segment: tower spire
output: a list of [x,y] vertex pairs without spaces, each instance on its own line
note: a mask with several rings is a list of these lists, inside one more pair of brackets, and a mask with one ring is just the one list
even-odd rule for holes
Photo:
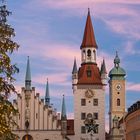
[[67,120],[66,109],[65,102],[65,98],[63,94],[62,107],[61,116],[61,120]]
[[119,67],[120,61],[120,59],[118,55],[118,52],[116,50],[116,56],[114,60],[115,67]]
[[74,60],[73,70],[72,73],[73,74],[77,73],[77,69],[76,58]]
[[101,65],[101,74],[107,74],[107,72],[105,62],[104,58],[103,57],[103,61]]
[[49,88],[48,77],[47,80],[46,88],[45,99],[45,105],[49,106],[50,105],[50,101]]
[[83,39],[81,46],[81,50],[83,48],[92,47],[90,48],[94,47],[92,48],[98,48],[96,42],[94,34],[94,32],[91,19],[90,13],[90,9],[88,7],[88,13],[86,23],[84,34]]
[[26,71],[25,82],[25,86],[26,90],[30,90],[31,88],[31,77],[30,64],[29,56],[28,55],[27,64]]

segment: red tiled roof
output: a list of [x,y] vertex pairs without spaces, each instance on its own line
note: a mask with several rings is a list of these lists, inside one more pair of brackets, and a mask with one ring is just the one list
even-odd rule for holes
[[[78,75],[78,84],[91,84],[98,85],[102,85],[101,78],[100,74],[99,69],[97,66],[97,64],[81,64],[83,65],[79,68]],[[91,71],[91,75],[89,78],[87,75],[87,71],[90,70]]]
[[81,48],[91,47],[98,48],[96,42],[94,34],[94,32],[91,19],[90,15],[90,11],[88,11],[88,13],[85,29],[83,39],[81,46]]

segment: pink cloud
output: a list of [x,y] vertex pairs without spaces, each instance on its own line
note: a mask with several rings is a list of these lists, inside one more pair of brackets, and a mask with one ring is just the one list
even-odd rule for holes
[[129,91],[131,91],[140,92],[140,83],[138,83],[128,82],[126,86],[126,90]]
[[126,53],[131,55],[140,54],[140,51],[135,47],[134,42],[130,41],[128,41],[125,45],[124,49],[125,47],[125,51]]
[[[119,3],[124,4],[140,4],[140,1],[138,0],[132,0],[134,1],[128,0],[113,0],[115,1],[107,0],[77,0],[73,1],[69,0],[58,0],[60,1],[52,0],[46,0],[42,1],[42,4],[45,4],[51,7],[56,8],[65,8],[63,7],[67,8],[72,7],[70,8],[75,7],[85,7],[93,5],[97,3],[101,4],[102,3],[108,3],[121,4]],[[37,1],[40,2],[39,0]]]
[[49,83],[54,84],[61,85],[65,85],[63,86],[68,85],[72,83],[66,82],[67,80],[67,76],[70,74],[66,73],[62,73],[64,72],[61,73],[57,74],[59,73],[47,74],[37,74],[37,75],[33,77],[33,82],[40,84],[46,84],[47,78],[49,79]]
[[[81,16],[86,14],[87,12],[87,8],[90,7],[91,11],[91,15],[94,14],[94,17],[96,17],[104,21],[109,28],[115,32],[119,33],[120,34],[124,34],[128,36],[133,37],[136,39],[140,39],[140,33],[139,35],[140,29],[138,26],[140,23],[139,14],[139,10],[134,8],[130,6],[131,3],[133,7],[133,4],[140,4],[140,1],[138,0],[113,0],[115,1],[107,0],[74,0],[76,1],[68,0],[58,0],[60,1],[52,0],[44,0],[40,3],[44,6],[46,6],[50,8],[59,10],[63,10],[65,11],[64,14],[77,16]],[[41,2],[39,1],[38,1],[39,3]],[[127,5],[128,4],[129,4],[129,6]]]

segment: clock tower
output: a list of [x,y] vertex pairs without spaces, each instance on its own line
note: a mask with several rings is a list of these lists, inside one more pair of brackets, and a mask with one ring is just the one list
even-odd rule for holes
[[113,127],[113,122],[114,118],[117,118],[119,120],[124,116],[125,112],[125,77],[126,73],[124,69],[120,67],[120,60],[118,56],[118,54],[116,51],[116,56],[114,60],[114,67],[109,73],[110,80],[109,81],[109,99],[110,97],[109,102],[109,112],[110,132],[110,134]]
[[80,48],[81,50],[81,65],[78,71],[77,68],[76,60],[74,60],[74,64],[72,74],[72,85],[74,97],[74,126],[75,136],[74,140],[77,140],[90,139],[90,135],[87,131],[84,122],[87,117],[88,116],[92,116],[95,120],[98,125],[98,127],[96,133],[94,133],[94,139],[97,140],[105,140],[105,90],[107,74],[106,69],[105,63],[104,59],[103,62],[101,66],[101,70],[99,70],[97,63],[97,51],[98,47],[95,38],[90,13],[89,9],[88,12],[86,24],[82,43]]

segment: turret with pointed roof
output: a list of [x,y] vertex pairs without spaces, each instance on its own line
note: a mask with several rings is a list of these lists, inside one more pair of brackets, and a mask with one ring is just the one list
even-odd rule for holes
[[81,46],[81,50],[82,48],[91,47],[98,48],[98,46],[97,46],[94,34],[94,31],[92,23],[90,14],[90,10],[88,8],[88,13],[85,29],[83,39]]
[[45,99],[45,105],[49,106],[50,104],[50,98],[49,91],[49,87],[48,78],[47,80],[46,88]]
[[67,120],[66,110],[65,99],[64,94],[63,97],[62,104],[61,117],[61,122],[63,120]]
[[74,89],[76,84],[77,84],[78,77],[78,73],[77,68],[76,59],[74,59],[74,61],[72,73],[72,81],[73,89]]
[[106,65],[105,64],[105,60],[103,58],[103,61],[101,65],[101,69],[100,73],[103,74],[107,74]]
[[77,68],[76,59],[74,59],[74,63],[72,73],[73,74],[77,73]]
[[102,84],[106,85],[107,83],[107,72],[105,62],[104,58],[103,61],[101,65],[101,70],[100,70],[102,82]]
[[61,117],[61,133],[64,139],[66,137],[67,133],[67,116],[66,111],[65,98],[63,94],[62,106]]
[[28,55],[27,64],[26,70],[25,83],[25,89],[27,90],[31,90],[31,77],[30,64],[30,60]]

